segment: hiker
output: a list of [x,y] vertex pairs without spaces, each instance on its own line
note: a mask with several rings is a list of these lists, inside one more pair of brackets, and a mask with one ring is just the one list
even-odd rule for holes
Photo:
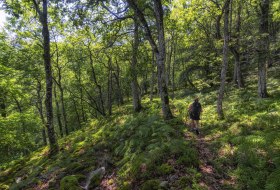
[[199,99],[197,96],[194,100],[194,102],[189,106],[188,110],[189,116],[191,120],[191,123],[190,123],[192,130],[194,130],[198,136],[199,132],[200,134],[199,129],[199,125],[200,115],[202,111],[202,107],[200,103],[199,104]]

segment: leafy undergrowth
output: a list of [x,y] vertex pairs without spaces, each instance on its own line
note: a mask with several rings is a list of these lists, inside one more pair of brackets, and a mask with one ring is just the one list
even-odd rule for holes
[[[116,108],[113,116],[107,119],[93,120],[85,128],[59,140],[60,152],[51,159],[47,157],[47,148],[40,149],[29,156],[12,162],[0,169],[0,189],[81,189],[85,186],[89,174],[99,168],[104,167],[106,171],[103,179],[97,179],[95,184],[91,188],[99,186],[99,189],[141,189],[145,190],[160,189],[208,189],[201,182],[204,178],[199,166],[202,160],[212,166],[218,176],[217,180],[221,189],[265,189],[269,190],[280,189],[280,93],[279,80],[274,78],[269,80],[268,90],[271,96],[266,99],[259,99],[256,95],[256,81],[247,81],[248,88],[238,90],[233,87],[228,87],[226,91],[224,106],[226,118],[218,121],[216,114],[216,91],[209,92],[204,94],[194,94],[186,96],[181,92],[177,92],[177,98],[171,101],[171,107],[177,118],[164,122],[159,114],[160,110],[160,102],[155,98],[151,104],[148,99],[142,100],[145,108],[142,113],[136,114],[131,113],[132,106],[128,105]],[[183,123],[186,113],[186,107],[192,100],[195,95],[200,95],[203,108],[201,131],[203,136],[199,139],[187,130]],[[197,149],[197,140],[203,140],[203,145],[212,155],[208,158],[201,158],[201,154]]]
[[[191,187],[197,181],[196,177],[197,173],[196,168],[198,164],[197,153],[191,142],[184,141],[183,133],[184,127],[182,122],[176,118],[168,122],[164,122],[159,115],[151,113],[147,110],[139,114],[129,114],[130,105],[118,109],[118,113],[108,119],[94,120],[87,127],[68,136],[59,141],[60,151],[56,156],[51,159],[47,157],[47,148],[39,150],[28,157],[13,162],[1,170],[0,177],[1,189],[70,189],[77,189],[84,186],[89,172],[105,166],[107,181],[99,182],[104,185],[117,187],[120,189],[129,189],[140,187],[143,189],[158,189],[162,181],[168,181],[169,185],[177,189],[183,187]],[[159,101],[155,99],[154,109],[159,109]],[[182,180],[180,177],[184,174],[189,173],[187,180]],[[177,179],[169,183],[172,177]]]

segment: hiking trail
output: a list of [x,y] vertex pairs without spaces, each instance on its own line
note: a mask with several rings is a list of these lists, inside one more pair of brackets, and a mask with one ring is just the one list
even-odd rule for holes
[[214,153],[216,152],[210,151],[211,140],[212,141],[214,140],[212,139],[206,139],[204,135],[200,134],[195,137],[192,137],[194,136],[189,134],[192,132],[187,131],[189,132],[185,133],[185,138],[186,140],[190,140],[194,138],[195,142],[195,146],[198,152],[199,164],[199,171],[202,175],[200,180],[199,182],[200,186],[205,188],[209,190],[222,190],[225,183],[230,184],[234,184],[234,182],[230,177],[225,174],[218,173],[213,164],[213,162],[217,157],[218,155]]

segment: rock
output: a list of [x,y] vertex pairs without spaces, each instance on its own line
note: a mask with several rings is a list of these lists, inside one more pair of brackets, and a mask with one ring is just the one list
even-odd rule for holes
[[178,176],[177,175],[173,175],[169,178],[171,182],[173,182],[177,180],[178,178]]
[[105,167],[102,167],[98,169],[91,172],[87,180],[86,184],[85,189],[92,189],[98,186],[99,186],[99,183],[100,185],[102,179],[105,174]]
[[164,181],[160,182],[160,185],[159,186],[163,189],[168,189],[168,181]]

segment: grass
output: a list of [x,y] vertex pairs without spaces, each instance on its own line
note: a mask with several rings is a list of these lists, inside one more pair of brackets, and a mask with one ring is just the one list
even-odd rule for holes
[[176,118],[166,122],[161,119],[159,98],[149,102],[148,98],[143,99],[144,111],[138,114],[131,113],[131,105],[126,105],[115,109],[114,114],[110,118],[91,121],[88,126],[59,140],[60,153],[51,159],[47,157],[47,148],[43,148],[22,159],[16,160],[0,169],[0,189],[57,189],[67,187],[67,181],[80,185],[84,185],[86,177],[89,173],[101,166],[105,166],[107,174],[115,174],[114,178],[109,179],[110,184],[115,184],[120,189],[131,189],[135,188],[146,189],[161,189],[161,182],[168,181],[168,189],[204,189],[199,183],[202,175],[198,169],[199,164],[198,153],[195,147],[196,138],[192,133],[190,140],[186,141],[183,133],[189,133],[183,123],[186,119],[186,109],[196,95],[199,95],[203,106],[202,125],[202,132],[211,152],[216,155],[213,160],[209,160],[219,174],[225,178],[222,184],[223,189],[265,189],[269,190],[280,189],[280,103],[279,99],[280,95],[279,78],[271,77],[268,84],[269,98],[265,99],[258,99],[256,93],[256,77],[246,81],[246,89],[236,89],[232,87],[227,88],[224,102],[225,120],[218,120],[216,113],[216,90],[203,94],[192,94],[186,97],[183,92],[177,92],[177,97],[171,101],[171,107]]

